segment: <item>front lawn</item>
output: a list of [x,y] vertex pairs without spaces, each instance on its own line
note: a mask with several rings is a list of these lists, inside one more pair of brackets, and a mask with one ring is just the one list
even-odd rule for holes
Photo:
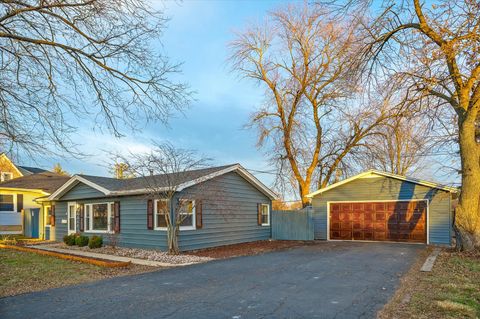
[[126,268],[105,268],[83,263],[70,261],[42,255],[5,249],[0,249],[0,297],[41,290],[92,281],[116,276],[139,273],[148,271],[157,270],[157,268],[136,265],[132,265]]
[[459,253],[452,251],[443,251],[439,256],[431,272],[423,273],[418,270],[425,259],[418,262],[403,279],[400,288],[392,299],[379,314],[379,318],[480,318],[480,252],[474,253]]

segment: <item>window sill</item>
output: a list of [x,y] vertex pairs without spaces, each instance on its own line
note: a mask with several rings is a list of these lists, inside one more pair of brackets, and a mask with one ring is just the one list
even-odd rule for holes
[[82,232],[87,233],[96,233],[109,234],[113,234],[114,232],[106,230],[86,230]]
[[[187,231],[196,230],[196,227],[192,226],[182,226],[178,229],[181,231]],[[169,229],[165,227],[158,227],[153,229],[156,231],[166,231]]]
[[268,224],[261,224],[262,227],[270,226],[269,222]]

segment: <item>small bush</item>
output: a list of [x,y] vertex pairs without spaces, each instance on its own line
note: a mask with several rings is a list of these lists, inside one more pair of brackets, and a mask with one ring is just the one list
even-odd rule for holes
[[75,244],[80,247],[83,247],[88,245],[89,243],[89,238],[90,237],[81,235],[75,238]]
[[89,239],[88,246],[91,249],[98,248],[102,247],[103,243],[103,238],[100,236],[93,236]]
[[64,243],[69,246],[71,246],[75,245],[76,241],[76,236],[75,234],[71,234],[69,235],[65,235],[63,238]]

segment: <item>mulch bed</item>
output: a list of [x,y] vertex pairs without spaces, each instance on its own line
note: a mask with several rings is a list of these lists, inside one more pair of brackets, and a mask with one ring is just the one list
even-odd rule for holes
[[255,255],[273,251],[282,250],[305,245],[314,245],[316,242],[308,241],[297,241],[275,240],[266,240],[262,241],[256,241],[252,242],[229,245],[185,252],[190,255],[220,259],[240,256]]

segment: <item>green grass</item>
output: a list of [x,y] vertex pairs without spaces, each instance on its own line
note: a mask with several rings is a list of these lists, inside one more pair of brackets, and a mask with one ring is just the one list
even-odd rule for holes
[[31,253],[2,249],[0,251],[0,296],[6,296],[25,292],[45,289],[88,281],[99,277],[100,267],[92,265],[69,261],[47,256],[39,255]]
[[[381,318],[480,318],[480,254],[464,254],[450,251],[442,253],[438,258],[431,273],[420,273],[415,266],[406,277],[399,292],[385,308],[382,312]],[[405,295],[411,295],[410,302],[403,302]]]
[[7,249],[0,249],[0,298],[2,297],[59,287],[108,278],[117,276],[130,275],[162,269],[161,268],[136,265],[131,265],[124,268],[105,268],[89,264],[56,258],[44,255]]

